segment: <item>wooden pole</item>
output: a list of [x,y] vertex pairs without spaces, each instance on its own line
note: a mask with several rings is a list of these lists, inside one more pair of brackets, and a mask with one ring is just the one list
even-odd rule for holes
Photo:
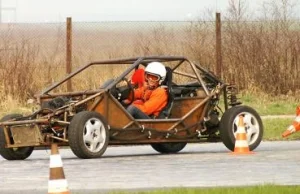
[[223,70],[222,63],[222,57],[221,46],[222,48],[221,41],[221,20],[220,13],[216,13],[216,73],[218,77],[222,78],[222,68]]
[[[67,18],[66,35],[66,73],[69,74],[71,73],[72,69],[72,18],[70,17]],[[68,80],[67,83],[67,90],[68,92],[72,91],[72,85],[71,80]]]

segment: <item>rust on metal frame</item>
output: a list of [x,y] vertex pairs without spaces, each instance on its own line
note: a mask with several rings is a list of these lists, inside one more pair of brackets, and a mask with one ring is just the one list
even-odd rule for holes
[[[134,143],[169,142],[176,142],[180,141],[187,142],[199,141],[199,139],[189,139],[188,135],[187,137],[182,136],[184,140],[168,138],[170,139],[165,139],[164,132],[175,130],[178,126],[183,130],[189,130],[193,132],[192,136],[196,136],[194,129],[199,122],[192,122],[192,126],[187,126],[186,121],[197,120],[201,120],[204,116],[208,104],[208,100],[212,98],[216,93],[216,91],[210,92],[208,91],[202,78],[198,71],[199,67],[183,57],[163,57],[152,56],[148,57],[141,57],[122,60],[112,60],[88,63],[89,64],[72,73],[64,79],[48,88],[39,96],[39,100],[53,98],[59,96],[79,96],[84,95],[81,100],[57,109],[52,113],[45,115],[38,119],[25,120],[21,121],[5,122],[2,123],[7,124],[4,128],[5,138],[11,143],[9,140],[8,130],[6,126],[18,124],[50,124],[54,122],[64,129],[64,134],[63,138],[57,137],[53,135],[47,135],[47,138],[59,140],[63,143],[67,143],[66,135],[66,127],[70,122],[67,121],[68,111],[69,111],[68,107],[77,106],[90,102],[89,106],[89,110],[94,110],[98,111],[98,108],[103,109],[102,111],[108,122],[110,124],[114,118],[115,114],[110,114],[110,111],[121,111],[126,123],[119,128],[116,129],[120,130],[129,131],[133,129],[137,130],[135,134],[139,135],[147,139],[133,140],[128,140],[128,142],[112,140],[111,144],[120,142],[125,143]],[[197,97],[193,99],[199,100],[196,105],[195,101],[187,104],[193,105],[192,109],[186,109],[183,115],[179,118],[148,120],[146,121],[135,119],[128,113],[118,100],[113,97],[112,94],[106,92],[119,82],[131,71],[139,65],[147,63],[153,60],[164,62],[179,61],[177,65],[172,70],[174,73],[196,79],[203,88],[206,95],[205,98]],[[94,91],[76,92],[72,92],[56,94],[47,95],[47,93],[85,69],[91,65],[112,64],[125,64],[123,63],[133,64],[115,80],[104,89]],[[167,129],[165,130],[157,130],[157,132],[163,134],[155,134],[151,140],[144,135],[139,132],[143,129],[146,122],[151,129],[154,126],[160,126],[156,128]],[[190,74],[182,72],[175,71],[185,60],[192,67],[194,74]],[[64,120],[62,121],[52,118],[60,114],[64,114]],[[49,145],[48,141],[44,142],[41,142],[40,145]],[[195,112],[201,108],[203,108],[201,113]],[[130,135],[125,134],[125,138]],[[224,85],[220,86],[223,90]],[[14,147],[11,144],[10,147]],[[118,120],[113,121],[117,122]]]
[[8,130],[9,130],[7,126],[4,126],[3,130],[4,128],[5,141],[6,139],[7,144],[11,144],[11,142],[9,137]]

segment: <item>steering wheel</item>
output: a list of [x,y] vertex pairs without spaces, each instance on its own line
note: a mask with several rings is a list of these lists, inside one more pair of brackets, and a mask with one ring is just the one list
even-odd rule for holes
[[[123,106],[127,106],[131,104],[134,100],[134,89],[132,85],[128,79],[124,78],[119,82],[125,81],[126,85],[118,87],[116,86],[114,86],[111,90],[112,95],[120,102],[121,102]],[[125,99],[130,100],[125,103],[124,102]]]
[[127,84],[129,92],[127,98],[128,100],[129,95],[131,100],[130,99],[128,103],[127,106],[133,103],[134,99],[134,88],[132,84],[131,85],[131,80],[130,82],[127,78],[123,78]]

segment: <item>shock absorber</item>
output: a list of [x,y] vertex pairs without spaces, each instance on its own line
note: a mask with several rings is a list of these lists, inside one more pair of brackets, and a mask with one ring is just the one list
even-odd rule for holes
[[227,93],[227,97],[228,103],[230,106],[234,106],[242,104],[239,100],[238,102],[237,94],[238,96],[238,90],[236,86],[231,84],[232,85],[227,85],[226,89]]

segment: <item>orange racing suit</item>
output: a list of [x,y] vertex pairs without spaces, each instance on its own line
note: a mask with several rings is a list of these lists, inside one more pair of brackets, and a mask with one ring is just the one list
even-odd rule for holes
[[158,116],[160,112],[167,104],[168,97],[166,89],[161,87],[157,87],[156,89],[152,90],[148,89],[145,87],[140,87],[134,91],[134,100],[133,105],[140,109],[143,112],[149,116],[154,115],[154,116]]

